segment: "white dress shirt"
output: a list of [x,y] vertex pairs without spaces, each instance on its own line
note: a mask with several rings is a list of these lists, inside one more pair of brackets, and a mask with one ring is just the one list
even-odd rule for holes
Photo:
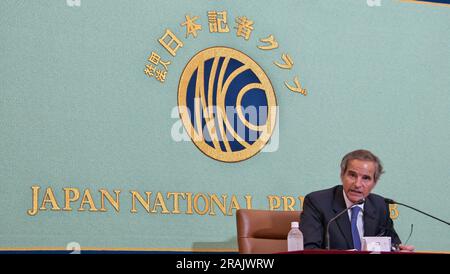
[[[358,232],[362,243],[362,238],[364,235],[363,215],[364,208],[364,202],[363,204],[357,205],[354,206],[359,206],[362,210],[359,211],[357,218],[357,224]],[[343,189],[343,194],[346,206],[346,207],[350,207],[353,203],[348,199],[344,190]],[[348,212],[348,214],[350,222],[351,222],[351,209],[349,209]]]

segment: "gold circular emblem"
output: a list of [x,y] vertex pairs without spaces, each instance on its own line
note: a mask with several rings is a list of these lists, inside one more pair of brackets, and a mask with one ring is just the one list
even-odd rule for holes
[[191,139],[202,152],[213,159],[226,162],[236,162],[248,159],[258,153],[268,142],[274,130],[277,111],[276,97],[271,82],[261,67],[253,60],[245,54],[235,49],[224,47],[215,47],[201,50],[190,60],[184,69],[179,82],[178,95],[178,106],[181,120]]

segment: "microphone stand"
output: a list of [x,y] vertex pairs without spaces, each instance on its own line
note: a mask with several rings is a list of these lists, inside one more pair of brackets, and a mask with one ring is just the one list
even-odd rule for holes
[[326,231],[326,246],[327,250],[330,250],[330,241],[329,228],[330,224],[336,220],[338,218],[345,213],[350,209],[356,205],[357,205],[361,204],[365,202],[365,200],[364,198],[360,200],[353,204],[349,207],[348,207],[342,211],[337,215],[331,219],[330,220],[327,224]]
[[347,208],[341,212],[333,218],[327,223],[326,232],[326,240],[327,240],[326,244],[327,250],[330,250],[330,241],[329,228],[330,224],[343,214],[347,212],[348,210],[354,206],[353,204],[351,207]]
[[402,205],[409,208],[421,213],[439,221],[444,223],[448,225],[450,225],[450,223],[436,217],[422,211],[411,206],[395,201],[391,199],[385,198],[385,202],[389,204],[397,204]]

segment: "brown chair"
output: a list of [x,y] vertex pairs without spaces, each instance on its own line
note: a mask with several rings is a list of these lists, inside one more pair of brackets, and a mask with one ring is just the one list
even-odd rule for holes
[[291,227],[291,221],[299,221],[301,211],[274,211],[266,210],[240,209],[236,211],[237,230],[237,234],[239,253],[250,254],[255,253],[259,254],[285,252],[287,251],[287,235]]

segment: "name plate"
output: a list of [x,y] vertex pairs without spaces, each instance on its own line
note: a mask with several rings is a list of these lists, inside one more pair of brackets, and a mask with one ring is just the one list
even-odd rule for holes
[[382,251],[389,252],[391,251],[391,237],[363,237],[362,240],[362,249],[363,251],[367,251],[382,252]]

